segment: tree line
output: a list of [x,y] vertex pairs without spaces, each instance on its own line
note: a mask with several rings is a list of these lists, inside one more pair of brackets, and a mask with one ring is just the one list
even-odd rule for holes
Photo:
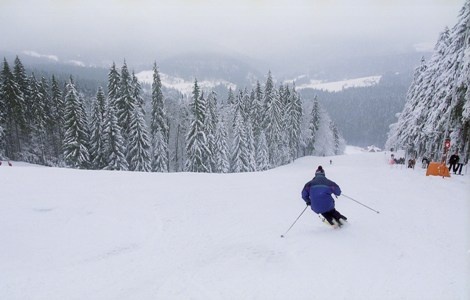
[[345,147],[345,142],[336,126],[316,100],[303,101],[293,85],[280,83],[277,87],[270,71],[263,86],[258,80],[252,88],[229,89],[227,96],[222,98],[214,91],[203,91],[195,78],[192,95],[165,96],[157,64],[153,64],[153,80],[149,90],[143,88],[136,76],[124,62],[120,70],[114,63],[109,69],[106,88],[100,86],[93,97],[86,96],[80,90],[72,77],[61,81],[53,75],[50,80],[27,73],[20,59],[16,57],[12,68],[5,58],[0,75],[0,158],[23,161],[50,166],[61,166],[83,169],[164,172],[178,171],[227,173],[265,170],[288,163],[301,156],[308,155],[330,155],[341,154]]
[[386,146],[390,148],[402,148],[408,150],[413,156],[430,158],[441,161],[446,138],[451,140],[451,152],[459,151],[463,160],[467,160],[470,154],[470,33],[470,1],[466,0],[459,14],[457,23],[452,29],[446,28],[440,35],[434,49],[434,53],[428,61],[422,60],[420,66],[415,69],[413,80],[407,92],[405,107],[399,115],[397,122],[391,125]]

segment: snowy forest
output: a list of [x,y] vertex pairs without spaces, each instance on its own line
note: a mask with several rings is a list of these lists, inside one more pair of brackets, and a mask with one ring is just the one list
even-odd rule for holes
[[44,77],[38,78],[32,73],[28,74],[20,59],[16,57],[12,68],[5,58],[0,76],[0,159],[19,160],[49,166],[63,166],[82,169],[125,170],[151,172],[176,172],[180,171],[225,173],[265,170],[288,163],[301,156],[310,155],[334,155],[344,153],[345,142],[336,126],[316,99],[302,100],[295,87],[280,83],[277,87],[269,71],[264,86],[258,81],[254,87],[229,91],[225,97],[221,97],[214,91],[203,91],[195,78],[192,95],[176,97],[164,95],[157,65],[153,66],[153,81],[149,90],[143,89],[133,72],[128,69],[126,61],[119,70],[114,63],[109,70],[106,88],[99,87],[94,97],[85,96],[71,76],[66,80],[60,80],[53,76],[50,81]]
[[415,70],[413,80],[407,93],[405,107],[399,115],[397,122],[391,125],[386,145],[387,149],[396,148],[406,149],[411,156],[432,158],[437,161],[441,160],[440,156],[443,152],[445,139],[449,138],[451,145],[450,152],[459,151],[460,157],[467,161],[470,153],[470,49],[469,45],[470,39],[470,1],[466,1],[459,14],[457,23],[452,29],[446,28],[440,35],[434,49],[434,53],[428,61],[422,60],[421,65]]

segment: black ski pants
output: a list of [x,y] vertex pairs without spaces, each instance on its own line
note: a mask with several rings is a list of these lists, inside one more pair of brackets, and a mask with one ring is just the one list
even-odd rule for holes
[[347,218],[335,209],[333,209],[329,211],[321,214],[332,226],[334,224],[332,220],[336,220],[337,223],[339,223],[339,220],[342,219],[347,220]]

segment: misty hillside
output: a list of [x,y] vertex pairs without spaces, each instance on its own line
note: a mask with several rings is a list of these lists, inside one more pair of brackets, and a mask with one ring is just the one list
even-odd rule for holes
[[[403,108],[405,93],[411,81],[412,70],[418,64],[423,53],[412,52],[405,54],[401,54],[366,57],[359,57],[355,59],[327,61],[312,68],[307,74],[293,74],[286,69],[273,75],[273,81],[278,82],[295,83],[299,86],[312,80],[320,80],[324,82],[357,78],[361,76],[382,76],[378,86],[350,89],[333,93],[308,89],[299,90],[305,101],[310,102],[316,96],[323,107],[327,110],[347,141],[351,144],[363,146],[373,144],[383,147],[389,126],[395,119],[395,114]],[[257,80],[264,82],[269,67],[267,63],[241,56],[236,57],[228,55],[209,53],[189,53],[156,61],[162,76],[163,87],[167,96],[171,99],[178,99],[180,93],[190,95],[196,77],[204,90],[215,90],[220,97],[226,99],[229,86],[234,89],[254,86]],[[109,69],[98,67],[86,67],[69,64],[59,61],[53,61],[46,57],[34,57],[24,54],[20,56],[29,72],[34,72],[37,77],[55,75],[62,81],[67,81],[70,75],[74,76],[80,91],[90,97],[94,95],[100,86],[106,88]],[[149,91],[152,78],[151,63],[147,66],[140,65],[134,70],[144,87],[144,91]],[[125,58],[119,58],[116,63],[120,64]],[[15,57],[10,53],[5,53],[6,57]],[[314,64],[313,60],[305,65]],[[373,112],[380,111],[378,115]]]
[[322,106],[328,111],[347,141],[351,144],[361,146],[375,145],[383,149],[387,138],[390,124],[396,120],[396,114],[402,111],[405,103],[405,97],[411,78],[409,74],[387,74],[382,76],[379,83],[375,86],[351,88],[338,92],[321,91],[309,89],[299,90],[304,101],[311,101],[316,97]]

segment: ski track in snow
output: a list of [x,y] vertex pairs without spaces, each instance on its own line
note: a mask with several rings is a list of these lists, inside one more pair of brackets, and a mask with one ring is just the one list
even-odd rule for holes
[[[75,170],[54,168],[41,168],[15,162],[13,167],[0,168],[0,240],[0,298],[5,299],[438,299],[470,299],[470,234],[469,175],[446,178],[427,176],[418,164],[415,170],[386,164],[390,153],[365,153],[349,149],[348,154],[334,157],[306,157],[270,171],[240,174],[144,173]],[[322,223],[309,208],[284,238],[280,238],[305,207],[299,193],[320,163],[325,168],[327,177],[338,183],[345,194],[377,210],[378,214],[344,197],[335,200],[337,209],[349,218],[349,224],[342,229],[334,230]]]

